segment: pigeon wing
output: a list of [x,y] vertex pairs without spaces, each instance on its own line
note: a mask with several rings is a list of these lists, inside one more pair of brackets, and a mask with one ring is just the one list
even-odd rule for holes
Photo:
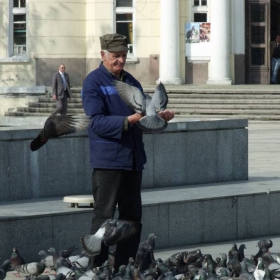
[[92,256],[99,254],[101,249],[101,242],[103,239],[105,229],[106,228],[102,227],[93,235],[86,235],[81,237],[81,244],[82,246],[84,251],[88,254]]
[[135,112],[140,114],[145,113],[145,99],[146,97],[138,88],[125,83],[117,80],[113,80],[113,84],[115,87],[124,103],[125,103]]
[[63,115],[59,116],[53,115],[46,120],[44,127],[40,132],[36,138],[30,143],[30,147],[31,151],[36,151],[41,147],[47,142],[49,138],[53,138],[64,135],[77,132],[78,131],[84,129],[89,125],[91,121],[87,116],[83,115]]
[[113,228],[111,230],[110,228],[110,233],[109,235],[109,231],[104,234],[104,243],[108,246],[113,245],[124,239],[128,238],[135,234],[139,229],[139,225],[136,223],[128,221],[121,220],[117,220],[116,225],[111,227]]
[[168,96],[165,88],[163,84],[160,81],[160,83],[156,88],[152,97],[152,100],[156,108],[161,111],[165,110],[168,103]]
[[71,115],[59,115],[61,116],[53,115],[55,116],[50,116],[46,121],[44,128],[44,136],[47,138],[52,138],[68,134],[75,133],[80,130],[84,129],[90,124],[90,120],[87,116]]

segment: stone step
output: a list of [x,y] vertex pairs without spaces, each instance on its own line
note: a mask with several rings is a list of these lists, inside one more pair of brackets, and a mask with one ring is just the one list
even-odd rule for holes
[[265,93],[261,94],[221,94],[199,93],[201,94],[195,93],[182,93],[180,94],[170,93],[169,92],[168,97],[174,99],[196,99],[194,98],[201,99],[253,99],[251,100],[260,99],[275,99],[279,100],[280,98],[280,94],[269,94]]
[[225,109],[205,108],[181,108],[179,109],[174,111],[179,114],[196,114],[223,115],[235,115],[237,116],[241,114],[243,115],[247,114],[248,115],[252,115],[256,114],[261,115],[279,115],[280,117],[280,111],[275,109],[270,109],[272,110],[266,109],[237,109]]
[[[17,110],[19,112],[25,112],[34,113],[32,112],[41,113],[47,113],[51,114],[54,110],[53,108],[42,108],[24,107],[18,107]],[[83,108],[79,109],[80,108],[68,108],[67,110],[67,114],[84,114],[84,112]]]
[[[50,103],[49,101],[49,103],[43,102],[29,102],[28,105],[29,108],[56,108],[56,103],[54,102]],[[67,106],[69,107],[67,108],[76,108],[80,109],[83,108],[81,101],[80,103],[76,102],[75,103],[71,101],[72,102],[69,102]]]
[[[143,226],[141,240],[144,240],[149,233],[155,232],[157,236],[156,243],[156,249],[165,249],[188,245],[203,244],[233,240],[240,240],[265,236],[279,235],[280,231],[276,204],[279,199],[279,174],[272,174],[257,174],[246,181],[197,185],[167,188],[142,190],[143,217],[142,222]],[[81,248],[80,237],[89,232],[92,215],[92,208],[74,208],[63,202],[63,197],[56,197],[52,198],[28,200],[24,201],[6,202],[0,204],[0,233],[1,237],[0,241],[1,255],[2,259],[8,259],[11,254],[11,249],[16,243],[25,261],[29,262],[37,260],[39,250],[46,249],[53,246],[59,250],[74,246]],[[254,211],[247,207],[252,204]],[[266,213],[271,215],[264,215],[264,208]],[[267,226],[260,227],[260,223]],[[257,206],[261,203],[262,207]]]
[[256,110],[276,110],[280,109],[280,104],[275,103],[265,104],[215,104],[211,103],[207,104],[203,104],[183,103],[177,104],[179,103],[168,103],[168,104],[167,108],[172,109],[179,110],[181,111],[185,109],[195,108],[196,109],[205,109],[214,110],[221,109],[242,110],[251,110],[249,109]]
[[278,121],[280,120],[280,116],[278,115],[241,115],[243,114],[237,115],[224,115],[210,114],[212,115],[206,114],[177,114],[174,116],[178,119],[189,120],[202,120],[221,119],[246,119],[250,120],[269,121]]
[[269,104],[279,104],[280,106],[280,98],[278,99],[273,98],[263,99],[240,99],[220,98],[222,99],[216,98],[207,99],[191,98],[186,98],[188,97],[182,98],[174,98],[169,96],[168,103],[169,104],[219,104]]
[[[51,99],[53,98],[47,97],[41,97],[37,100],[41,103],[55,103],[55,100]],[[81,98],[72,98],[70,102],[68,103],[80,103],[82,102]]]

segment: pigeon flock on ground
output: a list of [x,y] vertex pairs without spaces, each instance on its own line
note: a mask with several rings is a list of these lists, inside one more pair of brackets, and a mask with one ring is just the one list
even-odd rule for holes
[[[85,251],[75,254],[78,249],[74,246],[64,250],[58,251],[52,247],[46,251],[42,250],[39,253],[38,259],[30,263],[25,263],[18,249],[14,247],[9,260],[5,260],[0,267],[0,280],[4,280],[9,272],[18,277],[34,280],[126,280],[229,280],[233,279],[250,280],[269,280],[280,279],[280,254],[275,260],[272,256],[269,250],[273,245],[273,242],[269,239],[260,240],[257,244],[256,254],[248,258],[245,255],[246,246],[242,243],[239,247],[235,244],[225,252],[220,253],[221,256],[214,259],[211,254],[203,254],[200,249],[175,253],[165,260],[159,258],[155,259],[154,254],[156,235],[152,233],[148,235],[147,239],[140,243],[135,259],[130,258],[127,264],[120,266],[119,271],[114,271],[114,252],[110,252],[108,260],[102,266],[91,269],[89,265],[89,256]],[[122,239],[116,229],[117,222],[112,219],[113,227],[102,226],[102,238],[95,238],[90,241],[98,243],[107,239],[113,231],[113,236],[118,236],[117,240]],[[120,223],[118,229],[125,230],[124,223]]]

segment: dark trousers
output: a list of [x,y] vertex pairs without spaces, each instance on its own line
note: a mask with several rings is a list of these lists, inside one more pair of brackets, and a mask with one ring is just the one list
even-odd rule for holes
[[66,115],[67,113],[67,104],[69,96],[68,91],[69,90],[65,90],[64,93],[64,95],[62,99],[58,99],[57,102],[57,106],[56,110],[51,114],[54,115],[58,114],[58,113],[62,115]]
[[[129,238],[119,242],[116,247],[114,271],[117,272],[120,265],[125,264],[126,266],[130,257],[135,258],[140,241],[141,231],[142,206],[141,197],[141,193],[142,171],[132,170],[133,171],[123,170],[94,169],[92,175],[92,190],[95,204],[94,205],[91,232],[91,234],[95,234],[100,227],[106,220],[114,217],[116,206],[118,203],[119,219],[138,222],[140,225],[140,229],[138,233]],[[101,253],[93,258],[94,266],[101,266],[108,258],[109,248],[102,243]]]

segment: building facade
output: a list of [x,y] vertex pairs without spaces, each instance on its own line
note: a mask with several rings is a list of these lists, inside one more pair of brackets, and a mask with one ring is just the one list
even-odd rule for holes
[[[27,87],[50,86],[52,73],[58,70],[58,66],[62,61],[66,66],[66,71],[70,74],[72,86],[81,86],[83,80],[88,73],[100,64],[100,48],[99,37],[106,33],[118,32],[126,35],[129,40],[129,50],[126,69],[144,84],[154,84],[160,81],[167,84],[268,84],[270,80],[270,58],[276,34],[280,28],[280,20],[276,17],[280,7],[280,0],[66,0],[0,0],[0,87]],[[210,27],[210,41],[196,44],[187,42],[187,23],[208,23]]]

